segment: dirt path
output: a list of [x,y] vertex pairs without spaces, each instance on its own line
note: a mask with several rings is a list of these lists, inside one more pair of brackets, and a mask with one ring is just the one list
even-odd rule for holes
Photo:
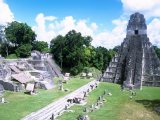
[[70,107],[74,105],[75,104],[67,102],[68,99],[73,98],[80,94],[85,94],[83,93],[88,91],[88,88],[90,93],[92,90],[91,86],[93,85],[94,87],[92,88],[95,88],[98,84],[99,82],[95,80],[93,81],[92,81],[85,85],[79,88],[73,92],[56,101],[39,110],[30,114],[23,118],[21,119],[24,120],[50,120],[52,116],[52,120],[53,120],[54,117],[54,119],[62,112],[63,112],[66,106]]

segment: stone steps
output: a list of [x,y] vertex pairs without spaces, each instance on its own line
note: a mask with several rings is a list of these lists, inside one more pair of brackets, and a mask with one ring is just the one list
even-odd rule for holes
[[141,89],[143,84],[143,83],[149,86],[160,86],[159,82],[160,78],[160,61],[157,56],[155,51],[151,44],[147,35],[147,28],[144,17],[142,14],[137,13],[130,15],[130,19],[127,26],[127,32],[126,37],[119,48],[118,51],[117,55],[115,55],[112,59],[101,80],[102,81],[119,83],[123,83],[123,85],[127,87],[131,84],[135,85],[136,87]]
[[52,71],[55,75],[55,76],[60,77],[62,76],[61,70],[60,69],[56,63],[54,63],[56,62],[51,59],[53,58],[47,58],[47,61],[50,66]]

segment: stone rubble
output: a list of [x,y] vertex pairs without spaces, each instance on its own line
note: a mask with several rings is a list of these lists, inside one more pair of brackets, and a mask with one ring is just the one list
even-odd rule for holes
[[4,89],[6,90],[15,91],[17,92],[23,90],[25,86],[27,86],[28,83],[32,83],[34,82],[36,87],[39,88],[47,89],[51,89],[54,87],[53,78],[56,77],[61,77],[63,76],[60,69],[52,59],[52,57],[49,53],[43,54],[37,51],[33,51],[31,54],[31,57],[26,59],[7,59],[1,58],[0,61],[0,84],[3,85]]

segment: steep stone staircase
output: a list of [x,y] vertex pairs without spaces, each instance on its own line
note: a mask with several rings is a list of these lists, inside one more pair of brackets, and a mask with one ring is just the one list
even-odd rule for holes
[[46,61],[48,65],[48,67],[50,70],[53,76],[60,77],[64,76],[63,75],[61,72],[61,69],[60,68],[55,62],[52,58],[51,56],[47,58],[46,57]]

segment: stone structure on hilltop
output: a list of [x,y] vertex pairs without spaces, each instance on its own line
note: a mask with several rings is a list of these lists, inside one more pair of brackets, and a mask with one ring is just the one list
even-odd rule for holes
[[149,41],[149,39],[147,36],[147,27],[145,21],[145,19],[143,15],[139,13],[135,13],[130,16],[130,19],[128,23],[127,29],[127,33],[126,37],[122,43],[120,48],[118,52],[113,58],[105,72],[101,80],[104,81],[122,84],[122,85],[127,86],[133,86],[136,88],[142,88],[142,85],[151,86],[160,86],[160,61],[156,54],[152,45]]

